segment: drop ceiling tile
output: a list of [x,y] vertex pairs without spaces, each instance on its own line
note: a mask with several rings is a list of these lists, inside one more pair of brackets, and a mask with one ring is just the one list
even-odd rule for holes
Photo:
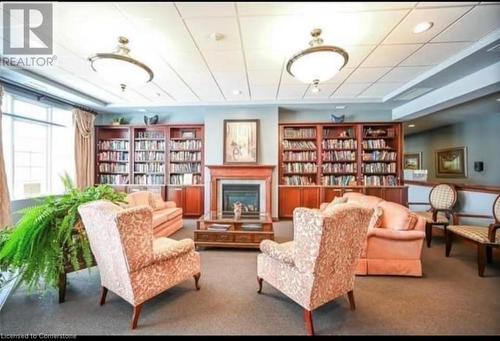
[[254,100],[275,100],[278,88],[277,86],[261,85],[251,85],[251,99]]
[[295,78],[287,72],[287,71],[285,67],[282,72],[281,80],[281,84],[288,85],[302,85],[305,84],[301,81]]
[[274,70],[276,69],[281,70],[285,56],[282,52],[276,50],[264,49],[245,49],[245,56],[248,70]]
[[346,80],[349,75],[353,72],[354,68],[343,67],[333,78],[330,79],[330,80],[323,82],[323,84],[327,84],[332,83],[337,84],[341,83],[345,80]]
[[279,89],[278,95],[278,99],[283,100],[281,99],[292,100],[298,100],[302,99],[303,95],[306,90],[308,86],[308,85],[304,84],[300,85],[286,85],[282,84]]
[[247,87],[247,81],[245,73],[235,72],[213,72],[214,77],[224,93],[228,92],[232,92],[234,90],[239,90],[243,92],[248,92]]
[[[427,42],[433,38],[452,23],[469,10],[472,6],[466,6],[462,7],[431,8],[425,9],[415,9],[408,15],[384,41],[384,44],[417,43],[423,43]],[[426,21],[434,22],[432,28],[427,31],[417,34],[413,33],[414,27],[418,24]]]
[[325,98],[329,98],[332,94],[337,88],[340,84],[341,83],[322,83],[324,84],[319,84],[318,89],[319,87],[320,91],[316,93],[312,91],[313,87],[311,85],[307,91],[304,96],[305,99]]
[[281,75],[281,70],[277,69],[278,70],[248,70],[248,74],[249,82],[251,86],[258,85],[272,85],[277,87],[279,83]]
[[417,8],[428,7],[441,7],[460,6],[465,6],[470,5],[470,6],[478,4],[478,2],[419,2],[417,6]]
[[236,16],[235,4],[232,2],[174,2],[183,18],[211,17],[219,17]]
[[381,78],[378,82],[401,83],[408,82],[415,78],[419,76],[430,69],[430,66],[418,66],[416,67],[397,67],[393,69]]
[[339,98],[340,97],[355,97],[373,83],[345,83],[339,87],[333,94],[331,97]]
[[400,66],[416,66],[435,65],[440,63],[464,49],[472,43],[464,42],[466,43],[431,43],[427,44],[422,48],[403,62],[402,62]]
[[377,82],[372,85],[365,90],[360,94],[359,93],[358,97],[375,98],[382,98],[387,95],[394,91],[403,85],[402,83],[385,83]]
[[374,67],[395,66],[414,52],[423,45],[419,44],[399,44],[397,45],[382,45],[378,47],[375,51],[371,53],[369,57],[362,63],[361,67]]
[[243,54],[240,49],[233,51],[204,51],[203,54],[208,64],[211,71],[216,72],[238,72],[245,73],[245,67],[243,58]]
[[[177,102],[198,102],[199,100],[196,96],[186,84],[169,68],[164,68],[161,73],[159,72],[156,74],[154,79],[155,83],[165,91],[169,93],[173,99]],[[164,95],[160,93],[160,97],[164,97]]]
[[177,71],[197,71],[201,72],[207,70],[207,67],[201,55],[198,51],[194,52],[181,52],[173,51],[164,59]]
[[220,90],[217,84],[212,76],[208,70],[202,72],[198,71],[178,71],[180,76],[188,85],[191,90],[203,101],[223,101],[224,99]]
[[249,101],[250,99],[249,90],[248,92],[248,88],[246,85],[240,89],[239,89],[242,93],[238,94],[233,93],[234,89],[230,88],[223,88],[224,95],[226,99],[226,101],[236,101],[234,102],[241,101]]
[[174,99],[163,89],[153,82],[149,82],[144,85],[140,86],[134,88],[135,91],[144,97],[146,97],[150,102],[155,103],[173,103]]
[[[185,22],[189,30],[192,34],[199,48],[206,51],[221,50],[236,50],[241,49],[241,43],[239,33],[238,25],[236,17],[232,17],[230,18],[208,18],[186,19]],[[218,33],[223,35],[221,39],[217,40],[211,37],[211,35],[216,33]]]
[[360,64],[373,49],[377,45],[359,45],[357,46],[342,46],[343,49],[347,52],[349,57],[348,62],[345,67],[350,68],[354,68],[359,66]]
[[478,40],[489,33],[499,28],[500,28],[500,5],[489,5],[487,6],[477,6],[463,17],[447,29],[432,40],[432,42],[473,41]]
[[365,83],[374,82],[377,80],[391,69],[390,67],[378,67],[374,68],[359,68],[354,71],[347,79],[344,83]]

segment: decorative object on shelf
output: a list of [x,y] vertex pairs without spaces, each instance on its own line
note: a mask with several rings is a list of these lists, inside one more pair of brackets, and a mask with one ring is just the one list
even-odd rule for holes
[[422,152],[417,152],[419,153],[408,153],[404,154],[404,169],[417,170],[421,169],[422,163]]
[[119,44],[117,46],[116,50],[111,53],[98,53],[93,56],[88,58],[91,64],[91,68],[98,73],[111,82],[118,83],[123,91],[129,86],[141,85],[145,83],[149,82],[153,79],[154,75],[153,71],[145,64],[130,56],[130,49],[128,46],[129,41],[127,37],[120,36],[118,39]]
[[159,117],[160,116],[156,115],[149,117],[145,115],[144,117],[144,121],[146,125],[153,125],[158,123]]
[[234,219],[236,219],[236,220],[241,218],[242,210],[242,203],[240,202],[236,202],[233,204],[234,208]]
[[223,154],[224,160],[224,164],[248,164],[252,163],[256,164],[258,161],[258,138],[259,120],[224,120],[224,149]]
[[467,147],[455,147],[453,148],[449,148],[437,150],[435,151],[436,163],[436,177],[446,177],[467,178]]
[[128,120],[126,118],[122,117],[114,117],[112,120],[112,125],[121,125],[128,124]]
[[287,63],[287,70],[289,74],[305,83],[313,84],[313,88],[317,88],[318,84],[332,78],[347,64],[349,57],[347,52],[341,48],[335,46],[323,45],[323,40],[320,36],[322,31],[318,28],[311,31],[312,40],[309,43],[310,47],[297,53],[290,58]]
[[380,137],[387,136],[387,130],[381,129],[375,129],[375,130],[370,127],[370,128],[367,129],[365,133],[367,137]]
[[190,139],[195,138],[196,134],[196,131],[194,129],[191,129],[187,130],[182,130],[181,133],[181,137],[186,139]]
[[335,116],[337,115],[331,114],[331,118],[332,122],[337,123],[343,123],[345,118],[345,115]]

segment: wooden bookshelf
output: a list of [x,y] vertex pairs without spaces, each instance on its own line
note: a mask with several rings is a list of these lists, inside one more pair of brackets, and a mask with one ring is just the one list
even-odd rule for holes
[[130,148],[130,129],[127,127],[108,127],[101,129],[97,129],[96,134],[96,155],[95,166],[96,172],[95,179],[96,183],[118,185],[126,185],[130,184],[131,155]]
[[302,123],[280,124],[279,129],[279,215],[283,218],[291,218],[294,207],[304,207],[317,208],[321,202],[330,201],[336,196],[340,196],[347,191],[354,191],[377,196],[405,205],[407,204],[407,188],[403,187],[402,164],[402,132],[400,123],[375,123]]
[[166,166],[167,162],[166,153],[166,148],[167,132],[165,128],[160,126],[150,126],[146,127],[135,127],[132,129],[134,138],[133,151],[133,185],[156,185],[161,186],[166,184]]
[[169,185],[196,185],[203,184],[204,150],[203,141],[203,127],[199,126],[170,126],[169,141],[168,147],[169,153]]

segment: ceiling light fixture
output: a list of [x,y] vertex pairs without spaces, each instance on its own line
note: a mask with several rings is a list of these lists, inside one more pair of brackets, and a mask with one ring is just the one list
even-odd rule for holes
[[117,46],[116,50],[111,53],[98,53],[88,59],[90,62],[93,70],[112,82],[118,83],[123,91],[129,86],[140,85],[151,81],[154,76],[153,71],[145,64],[133,58],[129,55],[130,49],[127,45],[129,42],[128,38],[121,36],[118,39],[119,44]]
[[305,83],[311,83],[316,87],[321,82],[327,81],[337,74],[348,62],[348,53],[344,50],[336,46],[322,45],[324,40],[320,37],[322,30],[317,28],[311,31],[311,35],[313,39],[309,42],[310,47],[297,53],[288,60],[287,65],[287,72],[294,77]]
[[415,124],[409,124],[408,127],[410,128],[414,128],[415,126]]
[[417,34],[422,33],[428,30],[433,27],[433,22],[427,21],[417,24],[413,29],[413,33]]
[[241,95],[242,91],[241,93],[241,90],[238,90],[236,89],[232,91],[232,94],[235,95]]
[[209,38],[214,41],[218,41],[223,39],[224,37],[225,36],[221,33],[217,32],[212,32],[214,33],[209,34]]
[[344,105],[339,105],[335,106],[335,109],[344,109],[348,106]]
[[311,90],[311,92],[316,94],[320,92],[321,90],[318,86],[317,84],[314,84]]

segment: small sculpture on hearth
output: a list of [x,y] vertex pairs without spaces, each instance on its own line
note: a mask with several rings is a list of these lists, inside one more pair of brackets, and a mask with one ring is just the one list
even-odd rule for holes
[[233,204],[234,208],[234,217],[235,219],[239,219],[241,218],[242,208],[242,203],[238,202],[236,202]]

